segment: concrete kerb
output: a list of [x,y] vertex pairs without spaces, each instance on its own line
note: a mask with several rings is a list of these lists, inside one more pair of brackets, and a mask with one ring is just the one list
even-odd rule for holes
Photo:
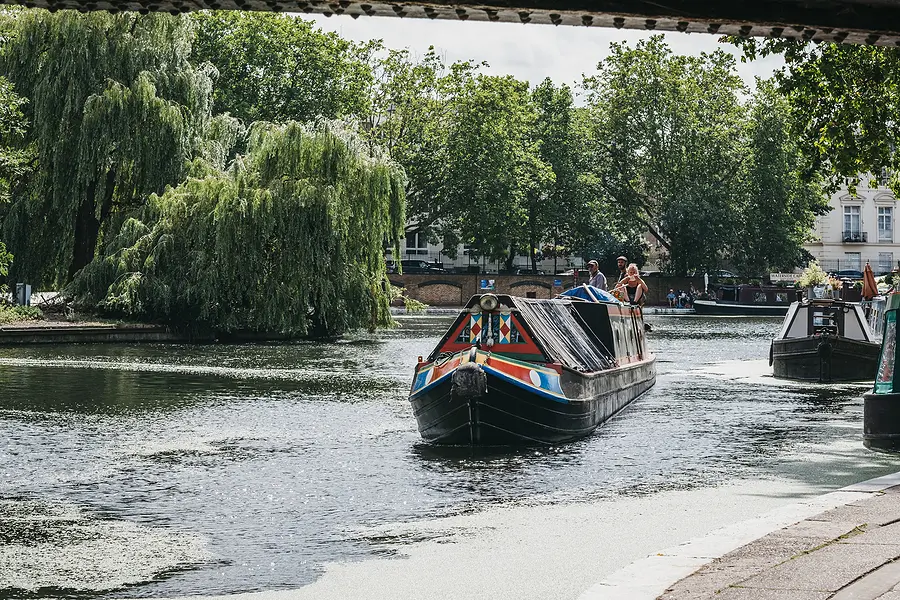
[[777,530],[787,527],[831,509],[858,501],[889,488],[900,484],[900,471],[848,486],[821,496],[774,509],[757,517],[716,530],[706,535],[664,550],[634,562],[595,584],[579,596],[578,600],[653,600],[664,593],[670,586],[693,573],[708,563],[738,548]]

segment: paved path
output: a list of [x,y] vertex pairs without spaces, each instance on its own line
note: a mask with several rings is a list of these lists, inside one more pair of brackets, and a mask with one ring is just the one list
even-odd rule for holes
[[900,472],[848,487],[812,500],[787,506],[637,561],[589,589],[578,600],[812,600],[900,600]]

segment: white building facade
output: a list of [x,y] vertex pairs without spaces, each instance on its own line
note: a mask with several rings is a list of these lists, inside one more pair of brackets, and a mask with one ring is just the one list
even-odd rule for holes
[[840,190],[830,198],[831,211],[817,218],[813,234],[815,240],[804,246],[816,259],[826,272],[847,271],[861,271],[868,261],[876,275],[887,273],[897,266],[897,262],[900,258],[900,246],[896,230],[897,200],[889,188],[879,187],[870,188],[864,180],[852,196],[846,188]]

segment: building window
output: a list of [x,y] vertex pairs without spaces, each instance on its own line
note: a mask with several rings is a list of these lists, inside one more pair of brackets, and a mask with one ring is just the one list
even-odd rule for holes
[[878,252],[878,271],[882,273],[886,273],[892,271],[893,259],[893,252]]
[[409,255],[428,255],[428,245],[426,237],[422,232],[406,233],[406,253]]
[[860,211],[860,206],[844,206],[844,231],[849,232],[858,232],[861,230]]
[[846,252],[845,255],[845,270],[861,270],[861,253],[857,252]]
[[861,206],[844,206],[844,213],[843,242],[865,242],[864,235],[861,230]]
[[878,207],[877,211],[878,227],[878,242],[893,242],[893,211],[892,207]]

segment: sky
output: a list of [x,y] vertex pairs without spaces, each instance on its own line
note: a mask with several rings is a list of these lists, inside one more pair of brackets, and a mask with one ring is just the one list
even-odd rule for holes
[[[389,48],[409,48],[415,55],[423,55],[432,44],[448,62],[472,59],[486,62],[491,66],[485,72],[496,75],[508,75],[537,84],[548,76],[557,84],[565,83],[572,86],[581,81],[583,73],[594,73],[597,63],[607,55],[610,41],[628,41],[631,45],[653,34],[645,31],[592,27],[579,27],[508,23],[468,22],[445,20],[407,19],[383,17],[363,17],[308,15],[322,30],[335,32],[348,39],[359,41],[381,38]],[[720,48],[733,54],[739,59],[739,53],[733,46],[718,42],[719,35],[690,33],[664,33],[669,45],[676,54],[695,55]],[[783,64],[780,57],[771,57],[746,64],[738,61],[738,73],[752,89],[755,76],[768,77]]]

